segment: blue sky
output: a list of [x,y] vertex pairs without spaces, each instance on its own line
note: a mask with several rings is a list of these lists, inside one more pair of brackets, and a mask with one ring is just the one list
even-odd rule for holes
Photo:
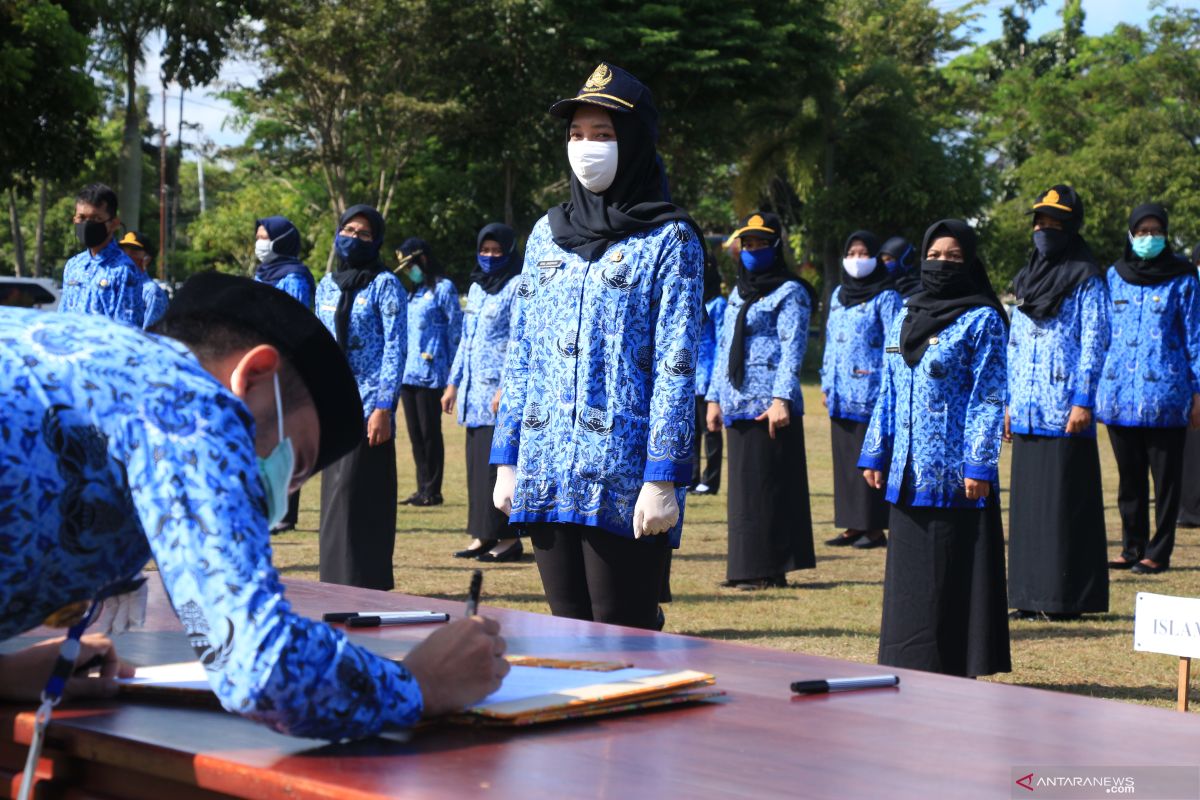
[[[235,145],[243,142],[244,136],[232,127],[230,105],[218,97],[221,85],[253,82],[257,75],[256,68],[250,64],[235,61],[225,64],[217,85],[187,93],[184,99],[184,117],[186,122],[199,125],[199,130],[184,130],[184,145],[194,146],[208,141],[219,147]],[[1151,0],[1083,0],[1086,33],[1096,35],[1106,33],[1120,22],[1141,24],[1152,15]],[[151,118],[157,125],[161,119],[161,88],[156,81],[159,69],[158,41],[152,40],[147,43],[147,58],[140,75],[140,83],[149,86],[151,93]],[[978,42],[992,41],[1000,35],[1000,9],[1010,4],[1011,0],[986,0],[977,23],[979,31],[973,38]],[[1035,37],[1058,27],[1061,0],[1049,0],[1048,4],[1031,16],[1031,34]],[[173,145],[179,119],[179,86],[170,86],[167,90],[168,101],[167,122]],[[934,6],[944,10],[962,7],[963,0],[932,0]],[[1198,0],[1174,0],[1185,6]]]

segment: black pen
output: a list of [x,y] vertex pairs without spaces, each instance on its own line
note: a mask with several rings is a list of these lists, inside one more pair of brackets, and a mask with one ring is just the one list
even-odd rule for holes
[[825,680],[816,680],[796,681],[791,684],[791,692],[799,694],[815,694],[873,688],[898,686],[900,678],[896,675],[880,675],[857,678],[837,678]]
[[483,576],[482,570],[476,569],[473,572],[469,588],[466,604],[466,616],[471,617],[476,615],[480,596]]
[[420,611],[409,611],[405,612],[391,612],[353,616],[344,621],[347,627],[357,628],[368,627],[376,627],[392,625],[422,624],[448,621],[449,615],[444,612]]

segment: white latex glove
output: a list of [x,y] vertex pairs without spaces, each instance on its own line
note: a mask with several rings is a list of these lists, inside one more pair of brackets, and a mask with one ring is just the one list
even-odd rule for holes
[[512,502],[515,489],[515,467],[511,465],[497,465],[497,477],[493,492],[493,503],[495,507],[506,515],[510,515],[512,508]]
[[633,525],[635,539],[645,535],[655,535],[667,532],[678,522],[680,513],[675,494],[675,486],[673,482],[665,481],[645,482],[635,503]]
[[[119,634],[143,627],[145,622],[148,592],[148,583],[143,582],[136,590],[105,599],[101,614],[94,626],[92,631],[111,635]],[[138,577],[145,579],[145,573],[140,573]]]

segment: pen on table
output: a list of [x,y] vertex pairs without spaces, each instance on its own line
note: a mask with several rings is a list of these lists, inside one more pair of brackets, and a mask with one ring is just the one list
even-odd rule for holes
[[466,603],[466,616],[471,617],[476,615],[480,596],[483,574],[480,569],[473,570]]
[[374,614],[353,616],[345,620],[345,625],[352,628],[377,627],[392,625],[421,624],[448,621],[449,615],[443,612],[421,611],[423,612],[383,612]]
[[816,680],[796,681],[791,684],[791,691],[797,694],[814,694],[896,686],[901,682],[897,675],[879,675],[874,676],[855,678],[835,678],[824,680]]

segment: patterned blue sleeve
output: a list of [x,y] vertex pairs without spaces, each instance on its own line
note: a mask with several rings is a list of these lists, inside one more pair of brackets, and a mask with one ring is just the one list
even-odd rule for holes
[[974,381],[968,396],[964,433],[963,478],[997,482],[1005,399],[1007,388],[1007,331],[998,313],[990,309],[971,325],[968,335],[972,354],[972,370]]
[[291,296],[311,310],[314,306],[314,294],[315,286],[312,277],[299,273],[289,273],[276,283],[275,287]]
[[[899,363],[903,365],[902,356],[885,353],[882,362],[879,391],[864,439],[864,444],[857,465],[860,469],[885,470],[890,462],[894,441],[896,406],[896,394],[894,376],[897,358],[901,359]],[[898,312],[889,324],[885,338],[885,347],[892,346],[898,351],[899,331],[904,314]]]
[[[777,333],[780,345],[780,360],[775,376],[771,397],[787,400],[798,395],[801,371],[806,347],[811,308],[808,292],[801,290],[790,294],[781,300],[777,321]],[[803,409],[792,408],[790,413],[798,415],[803,414]]]
[[165,290],[147,276],[143,292],[145,307],[145,316],[142,328],[147,329],[159,321],[164,314],[169,303],[169,298]]
[[452,281],[446,280],[438,284],[439,302],[447,319],[446,330],[446,341],[448,350],[454,351],[456,355],[461,341],[464,315],[457,290]]
[[713,403],[719,403],[723,386],[728,382],[728,360],[729,342],[736,319],[736,314],[731,312],[731,305],[727,302],[722,311],[722,319],[716,333],[716,351],[714,355],[712,372],[706,397],[706,402]]
[[384,344],[378,391],[374,401],[374,409],[395,410],[406,359],[407,335],[407,300],[400,282],[395,276],[385,272],[381,277],[375,280],[381,282],[376,299],[383,333]]
[[881,293],[878,300],[877,307],[882,330],[885,334],[890,328],[892,323],[903,306],[903,301],[899,293],[893,290],[889,290]]
[[413,725],[423,712],[419,686],[406,669],[350,643],[342,633],[293,613],[271,560],[265,505],[244,407],[219,395],[203,415],[182,413],[172,405],[157,406],[146,419],[131,419],[126,429],[127,470],[131,496],[172,603],[223,707],[292,735],[334,740],[370,736],[385,728]]
[[[450,369],[447,381],[447,385],[459,386],[463,378],[465,352],[468,336],[465,335],[460,337]],[[463,328],[466,333],[465,327],[471,325],[468,321]]]
[[1187,352],[1187,362],[1190,366],[1191,378],[1191,389],[1193,394],[1200,394],[1200,282],[1193,280],[1184,281],[1181,290],[1181,308],[1183,312],[1181,322],[1184,329],[1184,341]]
[[678,224],[666,239],[667,246],[656,271],[654,296],[658,310],[653,329],[654,345],[654,376],[649,411],[649,436],[643,482],[668,481],[684,485],[691,480],[693,439],[695,432],[695,369],[703,312],[702,293],[703,250],[695,231]]
[[822,363],[819,375],[821,392],[827,396],[832,390],[830,379],[834,373],[835,367],[835,356],[836,348],[834,342],[834,330],[836,323],[836,295],[840,290],[840,286],[830,298],[831,309],[826,322],[825,337],[822,355]]
[[1071,405],[1089,409],[1095,407],[1097,391],[1106,354],[1110,344],[1110,305],[1107,286],[1102,277],[1098,276],[1087,281],[1081,288],[1079,297],[1080,311],[1080,358],[1078,368],[1071,377]]
[[513,280],[518,283],[512,314],[510,334],[502,376],[502,395],[496,419],[490,462],[497,465],[517,465],[521,431],[521,415],[525,406],[528,390],[529,366],[532,342],[526,330],[530,326],[529,315],[532,304],[530,300],[536,293],[538,285],[535,263],[538,257],[532,248],[526,251],[522,274]]

